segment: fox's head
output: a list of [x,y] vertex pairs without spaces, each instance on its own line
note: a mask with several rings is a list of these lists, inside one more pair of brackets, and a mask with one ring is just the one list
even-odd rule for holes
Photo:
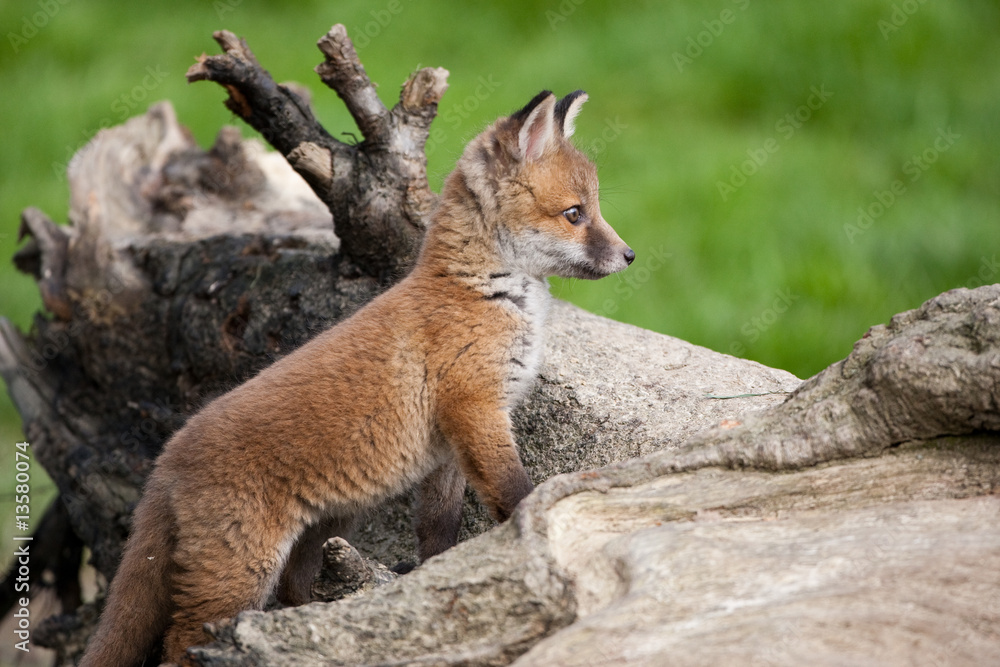
[[542,91],[521,110],[496,122],[470,143],[445,187],[445,195],[473,209],[494,239],[506,265],[515,266],[532,275],[597,279],[625,269],[636,256],[601,216],[597,172],[592,162],[568,140],[574,132],[574,121],[587,97],[583,91],[577,91],[558,101],[550,91]]

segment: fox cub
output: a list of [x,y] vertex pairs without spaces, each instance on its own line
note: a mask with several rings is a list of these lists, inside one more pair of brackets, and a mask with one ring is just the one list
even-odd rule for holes
[[353,315],[203,408],[167,443],[147,483],[101,622],[81,663],[82,667],[137,666],[165,632],[164,659],[178,663],[188,647],[209,641],[201,626],[263,605],[275,589],[284,604],[306,603],[321,559],[321,545],[331,535],[348,533],[356,516],[411,487],[417,486],[416,533],[421,561],[456,544],[465,484],[469,481],[496,520],[504,521],[533,487],[521,463],[511,429],[510,412],[533,382],[541,359],[543,327],[549,300],[547,276],[597,279],[627,268],[635,254],[600,215],[596,167],[568,141],[586,94],[579,90],[560,100],[545,90],[519,111],[494,123],[469,144],[446,182],[416,265],[408,276]]

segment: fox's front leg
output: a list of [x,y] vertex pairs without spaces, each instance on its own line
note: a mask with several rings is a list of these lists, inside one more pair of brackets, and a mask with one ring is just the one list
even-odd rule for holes
[[452,400],[443,402],[439,414],[439,428],[453,448],[460,468],[496,520],[503,521],[509,517],[519,502],[533,490],[533,485],[520,460],[512,433],[512,427],[508,412],[500,406],[499,401]]

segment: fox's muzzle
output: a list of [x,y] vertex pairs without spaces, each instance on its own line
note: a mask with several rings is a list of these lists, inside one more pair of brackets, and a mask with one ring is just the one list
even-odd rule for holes
[[603,218],[599,218],[596,222],[589,227],[586,240],[587,254],[597,278],[624,270],[635,260],[635,253],[618,235],[614,230]]

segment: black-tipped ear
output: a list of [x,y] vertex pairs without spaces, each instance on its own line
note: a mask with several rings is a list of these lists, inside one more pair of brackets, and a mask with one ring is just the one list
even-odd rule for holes
[[518,129],[518,141],[515,153],[517,159],[529,162],[538,160],[550,150],[556,137],[557,131],[554,118],[555,97],[550,92],[545,91],[532,100],[524,110],[518,112],[515,117],[527,111]]
[[545,99],[553,95],[551,91],[547,90],[543,90],[534,97],[525,107],[511,115],[511,119],[516,120],[519,124],[523,124],[532,111]]
[[560,100],[555,107],[555,122],[564,137],[568,138],[572,136],[575,130],[575,118],[578,115],[583,103],[587,101],[588,96],[583,90],[576,90]]

